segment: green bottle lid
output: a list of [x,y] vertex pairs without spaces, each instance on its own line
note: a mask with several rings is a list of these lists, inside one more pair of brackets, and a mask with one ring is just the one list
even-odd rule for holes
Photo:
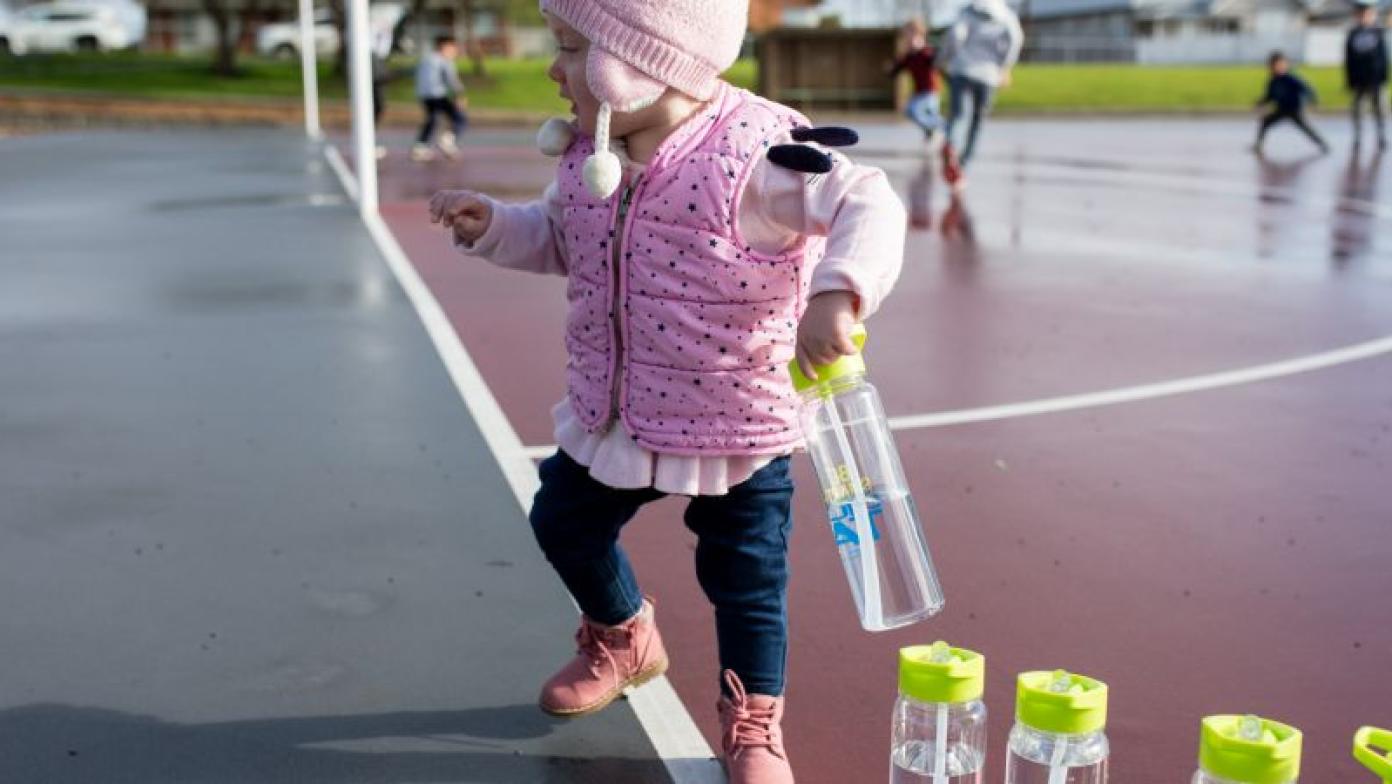
[[979,699],[984,692],[985,661],[981,654],[965,649],[952,647],[941,640],[932,644],[904,647],[899,650],[899,693],[923,702],[938,703],[961,703]]
[[[828,365],[816,367],[817,375],[815,379],[809,378],[803,373],[796,360],[787,364],[795,391],[801,392],[828,384],[833,381],[852,376],[865,374],[866,370],[863,354],[859,352],[855,354],[843,356]],[[851,337],[858,350],[862,350],[868,334],[863,324],[858,323],[852,328]]]
[[1202,719],[1199,761],[1201,769],[1210,775],[1246,784],[1284,784],[1298,779],[1301,759],[1302,733],[1294,727],[1252,715],[1215,715]]
[[1359,728],[1355,736],[1353,752],[1355,758],[1387,784],[1392,784],[1392,731],[1369,726]]
[[1108,688],[1105,683],[1088,677],[1057,670],[1053,671],[1036,671],[1021,673],[1017,679],[1017,694],[1016,717],[1023,725],[1040,731],[1070,735],[1090,733],[1103,729],[1106,723]]

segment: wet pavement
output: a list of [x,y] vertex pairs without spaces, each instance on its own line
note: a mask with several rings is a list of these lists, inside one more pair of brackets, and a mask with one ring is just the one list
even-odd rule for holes
[[533,705],[539,676],[568,656],[575,612],[533,546],[526,522],[412,308],[316,149],[280,131],[73,134],[0,140],[0,597],[0,780],[7,784],[253,782],[601,782],[662,780],[662,768],[626,704],[579,725],[548,720]]
[[[1375,603],[1392,591],[1392,493],[1392,354],[1312,372],[1105,408],[901,432],[897,436],[949,597],[943,616],[903,631],[874,636],[860,631],[814,494],[800,492],[793,552],[791,676],[786,731],[801,782],[884,780],[897,646],[941,637],[987,653],[992,721],[987,780],[999,780],[1017,670],[1066,667],[1112,683],[1113,780],[1149,784],[1181,780],[1193,770],[1201,715],[1257,711],[1305,729],[1305,779],[1359,781],[1348,750],[1358,724],[1391,722],[1392,627]],[[871,324],[870,369],[893,417],[1010,403],[1156,382],[1276,362],[1392,336],[1392,202],[1386,198],[1392,158],[1350,154],[1344,122],[1322,119],[1336,153],[1312,157],[1298,134],[1272,135],[1264,159],[1245,151],[1255,127],[1246,120],[1082,120],[1001,121],[989,126],[964,199],[952,200],[904,124],[863,126],[858,159],[886,167],[914,220],[901,283]],[[452,254],[423,217],[423,200],[438,187],[471,187],[519,199],[540,192],[551,170],[523,133],[478,135],[458,163],[416,164],[395,151],[383,164],[384,215],[437,296],[525,444],[550,444],[549,407],[563,395],[563,280],[508,273]],[[689,567],[692,543],[673,500],[644,511],[625,534],[645,589],[658,597],[673,664],[669,677],[698,723],[716,743],[714,642],[710,613]],[[797,460],[802,487],[812,487],[810,465]]]

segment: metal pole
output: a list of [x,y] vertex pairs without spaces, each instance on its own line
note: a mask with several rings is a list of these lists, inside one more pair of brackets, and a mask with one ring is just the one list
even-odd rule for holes
[[307,137],[317,140],[322,137],[319,115],[317,69],[317,49],[315,35],[313,0],[299,0],[300,53],[302,70],[305,129]]
[[348,49],[354,154],[359,188],[359,211],[365,217],[376,214],[378,207],[376,149],[372,92],[371,50],[368,0],[350,0],[348,4]]

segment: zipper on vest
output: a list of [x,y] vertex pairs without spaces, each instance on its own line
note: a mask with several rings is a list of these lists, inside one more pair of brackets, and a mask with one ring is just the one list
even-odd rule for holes
[[611,373],[611,418],[619,419],[624,345],[622,331],[622,255],[625,226],[629,208],[636,188],[636,181],[629,180],[626,184],[618,206],[615,223],[615,236],[612,244],[613,254],[611,267],[613,272],[611,281],[612,297],[612,312],[611,319],[614,347],[614,356]]

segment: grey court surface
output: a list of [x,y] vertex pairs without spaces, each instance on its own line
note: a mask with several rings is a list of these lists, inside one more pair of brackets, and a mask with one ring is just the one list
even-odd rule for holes
[[0,783],[9,784],[212,782],[638,782],[667,780],[627,705],[573,725],[547,719],[532,705],[539,679],[565,658],[575,617],[562,589],[537,555],[524,519],[414,314],[317,152],[289,134],[241,131],[67,135],[0,140]]

